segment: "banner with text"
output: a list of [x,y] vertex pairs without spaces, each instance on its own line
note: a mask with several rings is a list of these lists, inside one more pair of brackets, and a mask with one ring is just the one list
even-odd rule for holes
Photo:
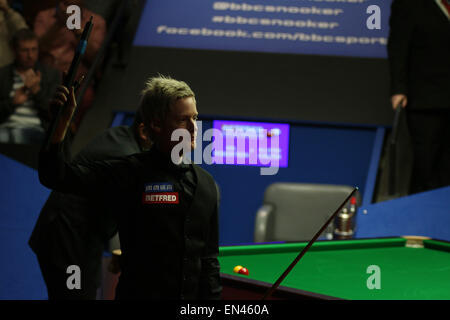
[[133,45],[146,46],[220,50],[249,51],[300,54],[327,55],[386,58],[386,50],[391,0],[241,0],[225,1],[197,0],[147,0]]

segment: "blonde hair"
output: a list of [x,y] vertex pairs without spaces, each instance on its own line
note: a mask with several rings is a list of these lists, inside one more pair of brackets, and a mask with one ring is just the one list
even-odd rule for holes
[[163,121],[170,110],[171,105],[179,99],[191,97],[195,97],[195,95],[191,88],[184,82],[173,79],[167,76],[158,75],[157,77],[152,77],[147,80],[145,87],[142,91],[139,109],[140,115],[145,125],[148,127],[151,122],[156,119]]

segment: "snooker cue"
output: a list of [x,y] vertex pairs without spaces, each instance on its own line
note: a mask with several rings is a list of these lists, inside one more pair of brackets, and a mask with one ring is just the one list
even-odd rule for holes
[[[87,47],[88,41],[93,25],[93,18],[92,15],[86,23],[84,28],[69,69],[67,74],[63,80],[63,84],[70,92],[70,88],[74,85],[76,75],[79,65]],[[51,125],[47,139],[45,143],[45,148],[47,151],[50,147],[53,134],[54,135],[58,121],[61,116],[63,108],[59,108],[56,115],[55,120]],[[79,80],[75,85],[78,86],[82,83]]]
[[398,135],[398,130],[400,115],[403,108],[402,105],[404,100],[402,99],[398,104],[396,108],[395,113],[392,132],[389,147],[390,156],[389,157],[389,195],[394,195],[396,191],[397,186],[396,182],[396,165],[397,163],[396,150]]
[[261,300],[264,300],[270,297],[273,292],[277,289],[280,284],[284,279],[290,272],[309,249],[312,245],[326,228],[328,225],[341,210],[344,206],[358,189],[356,186],[353,190],[339,207],[331,216],[310,241],[307,245],[299,254],[289,266],[272,286],[265,294]]

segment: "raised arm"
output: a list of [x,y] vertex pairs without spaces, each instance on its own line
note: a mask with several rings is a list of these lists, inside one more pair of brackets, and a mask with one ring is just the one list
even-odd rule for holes
[[38,169],[40,182],[45,186],[51,189],[62,192],[68,192],[80,195],[97,195],[102,196],[128,189],[134,182],[135,173],[128,158],[119,158],[108,160],[98,161],[94,161],[82,164],[70,164],[65,160],[64,146],[64,142],[71,120],[76,109],[76,103],[73,88],[69,91],[66,87],[59,86],[54,98],[51,102],[51,108],[62,108],[60,117],[53,120],[57,123],[53,134],[47,133],[48,147],[46,142],[44,143],[39,156],[39,165]]

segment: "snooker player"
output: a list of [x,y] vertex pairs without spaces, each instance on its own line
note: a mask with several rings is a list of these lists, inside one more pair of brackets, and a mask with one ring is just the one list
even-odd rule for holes
[[163,77],[149,79],[144,90],[139,109],[146,129],[154,144],[149,151],[111,160],[95,161],[82,164],[70,164],[65,161],[62,145],[76,106],[73,90],[60,87],[53,104],[62,106],[66,104],[56,124],[56,130],[50,138],[50,148],[42,148],[39,161],[39,177],[42,184],[57,191],[83,195],[94,194],[105,203],[115,207],[122,252],[121,261],[121,273],[116,291],[116,299],[219,299],[221,294],[218,256],[218,209],[219,195],[218,188],[212,176],[198,166],[180,161],[172,161],[171,153],[177,142],[171,140],[172,132],[177,129],[187,130],[191,136],[191,147],[195,148],[197,109],[194,93],[185,82]]
[[[117,219],[108,213],[111,209],[98,201],[97,197],[88,196],[84,197],[68,193],[62,193],[53,191],[50,195],[42,209],[29,241],[30,246],[36,255],[46,285],[49,300],[95,300],[97,295],[97,289],[100,285],[102,256],[105,244],[109,239],[110,251],[117,249],[119,240],[117,235],[112,238],[117,229]],[[75,156],[74,163],[85,163],[90,161],[107,159],[134,154],[149,149],[151,142],[148,137],[138,113],[131,126],[119,126],[108,129],[96,137]],[[78,265],[83,272],[80,290],[71,290],[66,286],[67,267],[71,265]],[[115,262],[119,257],[113,254],[112,258]]]

